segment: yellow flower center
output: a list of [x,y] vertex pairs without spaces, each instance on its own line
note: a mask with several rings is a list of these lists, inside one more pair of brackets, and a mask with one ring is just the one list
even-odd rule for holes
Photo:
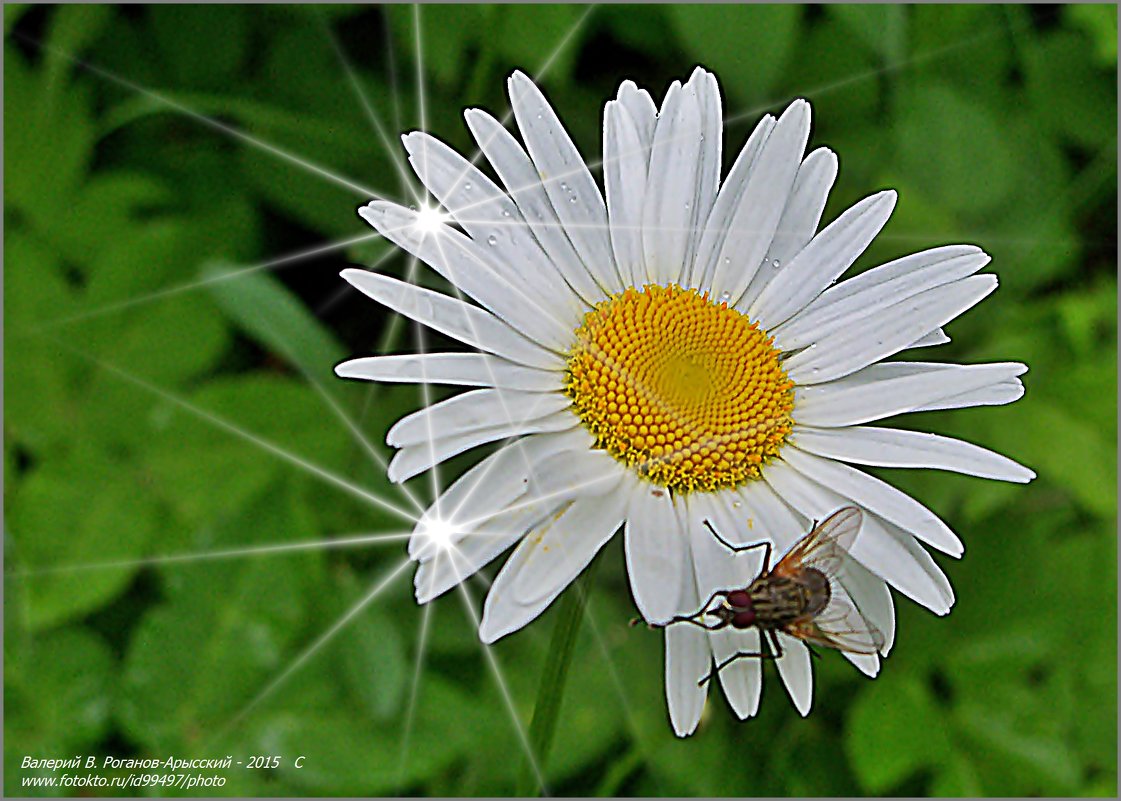
[[567,363],[565,389],[585,426],[597,437],[597,444],[650,481],[676,492],[711,491],[736,486],[759,477],[761,465],[778,452],[792,428],[793,383],[784,372],[772,339],[740,313],[691,290],[650,285],[641,291],[631,288],[600,303],[585,316]]

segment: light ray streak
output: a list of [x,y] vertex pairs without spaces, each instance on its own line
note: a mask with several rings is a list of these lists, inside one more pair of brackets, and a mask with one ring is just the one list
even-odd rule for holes
[[359,498],[412,523],[416,523],[416,517],[408,511],[364,488],[281,447],[272,442],[237,425],[214,413],[196,406],[172,393],[99,358],[76,350],[66,343],[53,338],[49,338],[62,348],[112,374],[176,405],[194,416],[244,440]]
[[[310,373],[305,365],[298,359],[290,359],[291,363],[295,365],[308,383],[328,406],[336,417],[346,428],[357,442],[367,453],[375,464],[385,471],[388,466],[386,458],[378,452],[356,423],[325,386]],[[400,490],[410,502],[418,514],[424,512],[424,507],[412,492],[401,484]],[[274,338],[278,338],[279,332],[270,327],[266,326]]]
[[614,688],[619,698],[632,738],[632,743],[645,757],[646,747],[639,726],[614,660],[604,640],[596,617],[592,609],[590,592],[586,591],[581,584],[577,583],[575,588],[585,596],[584,613],[591,627],[591,631],[605,662]]
[[555,491],[534,496],[526,500],[512,503],[505,506],[497,512],[484,515],[457,523],[458,525],[468,527],[489,519],[500,513],[510,512],[530,507],[553,500],[557,500],[558,504],[567,500],[576,500],[579,496],[578,490],[585,489],[615,478],[615,476],[604,476],[566,487]]
[[227,725],[214,736],[213,740],[221,740],[224,735],[234,729],[255,709],[299,670],[359,614],[369,606],[410,564],[410,560],[406,559],[374,585],[371,590],[354,604],[308,647],[296,657],[290,665],[277,676],[244,707],[234,717]]
[[[92,319],[195,290],[264,270],[287,266],[379,237],[381,233],[373,232],[303,250],[253,265],[164,288],[144,295],[126,299],[88,310],[45,322],[21,332],[31,334],[37,333],[84,320]],[[394,247],[379,258],[375,265],[379,265],[397,252]]]
[[[549,794],[541,768],[530,743],[524,727],[518,716],[512,697],[492,648],[480,642],[480,646],[501,694],[505,706],[543,795]],[[464,607],[471,619],[476,630],[479,628],[480,622],[465,582],[461,578],[457,585],[464,603]]]
[[60,57],[110,82],[150,98],[167,107],[181,113],[205,126],[242,141],[257,149],[267,153],[342,187],[368,197],[382,197],[381,193],[335,173],[324,167],[235,127],[203,114],[156,91],[55,47],[38,41],[17,31],[15,36],[44,51]]
[[[392,99],[394,130],[401,131],[401,109],[399,91],[399,86],[396,57],[396,51],[393,43],[392,26],[387,10],[388,6],[383,6],[382,10],[384,41],[387,56],[390,90],[390,95]],[[407,186],[402,186],[402,190],[406,190]]]
[[[802,95],[813,95],[820,96],[832,92],[849,85],[913,67],[971,46],[1000,34],[1002,30],[995,28],[965,40],[946,45],[888,64],[854,74],[845,78],[796,93]],[[741,112],[724,120],[724,126],[732,125],[755,116],[760,113],[779,104],[782,100],[776,100],[755,108]]]
[[427,646],[427,642],[431,616],[434,605],[429,603],[424,605],[421,621],[412,681],[406,713],[406,717],[400,752],[398,774],[396,783],[399,788],[403,785],[405,770],[407,763],[408,749],[410,744],[422,672]]
[[349,548],[408,540],[412,532],[385,534],[366,534],[271,545],[249,546],[201,552],[160,555],[127,560],[110,560],[13,571],[5,574],[9,578],[32,578],[38,576],[75,573],[108,569],[129,568],[212,561],[244,557],[274,555],[315,550],[328,550]]
[[375,132],[381,141],[398,174],[402,189],[412,194],[415,202],[419,205],[424,198],[413,186],[408,173],[379,116],[375,111],[366,92],[362,87],[351,62],[322,12],[317,12],[317,16],[329,41],[347,76],[350,85],[362,106]]

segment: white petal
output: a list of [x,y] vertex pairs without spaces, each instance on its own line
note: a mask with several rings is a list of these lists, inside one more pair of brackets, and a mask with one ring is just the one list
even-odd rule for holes
[[623,280],[627,285],[640,287],[646,282],[646,269],[642,246],[642,210],[646,191],[649,145],[643,142],[637,125],[626,108],[617,101],[610,101],[605,108],[603,173],[605,182],[613,251]]
[[427,603],[465,580],[523,537],[530,528],[554,510],[540,507],[519,509],[495,516],[456,544],[454,548],[439,551],[433,556],[420,563],[414,577],[414,584],[417,604]]
[[794,446],[783,450],[783,459],[793,468],[808,478],[852,500],[869,511],[899,526],[910,534],[950,555],[960,556],[965,549],[959,539],[943,521],[915,499],[877,478],[840,462],[814,455]]
[[769,248],[789,195],[808,140],[810,121],[810,106],[803,99],[791,104],[779,119],[758,157],[758,164],[753,166],[737,208],[729,224],[729,229],[716,258],[711,291],[718,297],[727,297],[731,306],[739,300]]
[[[667,702],[671,723],[677,736],[684,737],[693,733],[699,723],[707,693],[707,684],[702,688],[698,683],[707,675],[711,667],[711,653],[704,631],[694,626],[683,624],[666,627],[665,632],[665,678]],[[680,595],[685,606],[696,608],[699,603],[691,562],[686,562],[678,573],[678,580],[682,582]]]
[[898,362],[873,365],[839,380],[812,386],[796,386],[792,417],[797,423],[814,426],[833,427],[859,424],[906,412],[916,411],[933,403],[1009,380],[1025,372],[1028,367],[1018,363],[999,363],[976,365],[950,365]]
[[678,594],[680,583],[680,573],[688,560],[688,531],[680,528],[669,492],[644,481],[633,481],[628,493],[629,497],[624,543],[628,578],[636,606],[647,622],[663,624],[675,615],[685,612]]
[[810,242],[815,234],[829,193],[835,180],[838,168],[837,156],[827,148],[819,148],[811,153],[800,166],[770,247],[738,305],[747,308],[781,268]]
[[701,118],[695,92],[684,90],[676,80],[669,88],[659,114],[651,150],[648,183],[642,216],[643,244],[648,282],[661,285],[679,282],[692,234],[691,227],[693,216],[701,147]]
[[513,111],[527,148],[540,176],[547,194],[568,236],[584,264],[606,293],[621,290],[621,280],[615,266],[608,231],[607,209],[602,196],[584,160],[553,110],[533,81],[521,72],[515,72],[507,82]]
[[910,345],[909,348],[915,348],[935,346],[948,343],[952,340],[950,338],[941,327],[921,337]]
[[476,242],[486,243],[491,267],[539,301],[543,299],[562,305],[575,316],[585,306],[563,280],[550,259],[530,232],[515,202],[477,168],[444,143],[423,132],[414,132],[403,136],[410,163],[424,184]]
[[430,560],[438,551],[423,533],[432,519],[451,526],[453,533],[446,544],[456,545],[478,532],[491,530],[509,517],[518,522],[523,511],[536,521],[569,500],[605,494],[617,485],[624,473],[616,461],[602,452],[589,450],[590,440],[584,443],[581,428],[557,434],[545,434],[528,437],[506,446],[469,471],[435,502],[423,515],[409,544],[410,557],[422,561]]
[[893,190],[886,190],[861,201],[850,208],[818,234],[783,267],[747,308],[747,315],[768,330],[789,318],[815,298],[855,262],[879,232],[893,211],[897,197]]
[[564,410],[530,421],[519,421],[481,428],[447,436],[437,436],[428,441],[403,447],[394,455],[387,468],[387,476],[392,483],[401,483],[454,456],[481,445],[519,435],[562,431],[578,425],[578,421],[568,410]]
[[604,293],[572,245],[547,195],[536,167],[514,137],[497,120],[479,109],[468,109],[463,115],[481,151],[485,154],[518,206],[533,233],[566,281],[588,305],[593,305],[604,297]]
[[[875,626],[856,602],[849,589],[850,581],[848,577],[849,572],[870,575],[865,568],[853,558],[845,558],[843,568],[835,578],[837,579],[831,588],[831,592],[842,601],[844,605],[851,609],[855,609],[861,618]],[[867,676],[874,677],[878,674],[880,667],[880,660],[877,654],[864,654],[845,651],[840,651],[843,656]],[[886,591],[886,584],[873,576],[872,580],[877,582]]]
[[889,467],[942,469],[992,479],[1025,483],[1035,478],[1035,473],[1006,457],[985,448],[960,440],[928,433],[885,428],[864,426],[835,429],[820,429],[801,426],[796,429],[792,442],[802,449],[821,456],[854,463]]
[[559,353],[567,351],[573,339],[571,321],[564,309],[548,308],[494,271],[487,263],[489,258],[474,241],[449,226],[441,224],[437,231],[422,232],[416,225],[417,213],[396,204],[375,200],[359,210],[359,214],[385,237],[429,265],[451,283],[526,336]]
[[562,369],[564,363],[562,358],[529,339],[487,311],[443,294],[362,269],[345,269],[341,274],[343,278],[369,297],[408,317],[464,343],[523,364],[544,369]]
[[917,412],[991,405],[1005,405],[1016,401],[1024,396],[1024,388],[1022,382],[1018,379],[1011,379],[932,401],[917,407],[911,411]]
[[796,709],[804,718],[809,712],[812,704],[813,690],[811,659],[809,652],[804,643],[782,632],[776,633],[784,655],[775,661],[780,677]]
[[527,436],[496,451],[469,469],[439,495],[418,521],[408,545],[410,558],[422,560],[433,556],[432,542],[422,534],[433,521],[452,526],[454,533],[448,544],[454,544],[466,536],[483,521],[505,509],[527,493],[541,474],[542,466],[549,464],[549,458],[557,454],[573,457],[591,446],[591,436],[581,427],[560,433]]
[[[864,515],[861,531],[850,550],[851,556],[899,591],[939,615],[947,614],[953,602],[953,592],[946,577],[930,556],[909,534],[869,513]],[[851,500],[805,477],[781,460],[774,460],[765,468],[764,478],[781,497],[805,516],[820,520]]]
[[789,377],[798,384],[820,383],[847,375],[906,348],[924,333],[953,319],[979,302],[997,288],[997,278],[991,275],[972,277],[928,290],[896,304],[867,315],[826,340],[821,340],[786,360],[784,366]]
[[[735,554],[721,545],[703,523],[706,519],[721,532],[734,517],[730,514],[729,501],[721,495],[698,493],[686,498],[689,508],[690,536],[698,588],[702,604],[714,591],[746,586],[760,573],[762,554],[759,548]],[[757,714],[761,690],[761,661],[755,658],[741,658],[730,662],[719,672],[718,679],[733,710],[741,720]],[[722,665],[738,653],[758,653],[760,649],[759,634],[757,629],[737,630],[730,627],[708,633],[708,638],[716,663]]]
[[764,144],[775,126],[775,118],[768,114],[763,117],[752,132],[736,159],[725,181],[720,187],[712,209],[706,222],[695,256],[692,285],[698,287],[710,287],[717,257],[731,228],[733,217],[740,205],[740,201]]
[[335,373],[341,377],[377,381],[495,387],[533,391],[557,391],[561,385],[560,370],[562,366],[559,362],[554,370],[543,370],[524,366],[499,357],[474,353],[430,353],[366,357],[349,360],[336,366]]
[[746,543],[768,538],[775,544],[775,551],[772,555],[770,567],[806,532],[810,517],[801,518],[794,509],[778,496],[765,481],[753,481],[739,488],[739,496],[742,502],[742,517],[746,517],[747,527],[742,539]]
[[633,81],[625,80],[620,86],[617,96],[619,104],[626,109],[633,122],[636,124],[642,145],[647,151],[652,140],[656,124],[657,110],[656,105],[649,93],[644,89],[639,89]]
[[699,246],[702,233],[707,222],[717,195],[722,161],[723,124],[719,86],[715,76],[697,66],[685,88],[695,88],[701,119],[701,129],[700,162],[694,198],[689,248],[682,277],[683,284],[688,286],[693,284],[695,256]]
[[885,656],[889,653],[894,641],[895,631],[895,613],[893,599],[885,581],[868,570],[855,559],[850,559],[846,564],[843,583],[851,598],[865,619],[884,635],[884,644],[880,650],[881,654]]
[[525,537],[498,574],[487,596],[479,632],[482,642],[490,643],[522,627],[535,618],[573,581],[614,533],[624,519],[625,497],[620,493],[609,493],[598,497],[578,499],[542,523]]
[[894,304],[917,293],[970,276],[985,266],[990,260],[989,256],[974,246],[958,245],[937,248],[910,255],[876,267],[827,289],[788,321],[777,326],[771,331],[783,350],[793,350],[830,338],[871,313]]
[[784,263],[797,254],[815,235],[830,191],[836,178],[838,167],[837,155],[825,147],[812,151],[800,166],[793,187],[774,237],[768,258]]
[[568,408],[572,400],[559,393],[533,393],[514,390],[480,389],[465,392],[419,410],[400,419],[389,431],[386,438],[388,444],[397,447],[428,442],[433,436],[444,437],[499,425],[513,425],[530,422]]

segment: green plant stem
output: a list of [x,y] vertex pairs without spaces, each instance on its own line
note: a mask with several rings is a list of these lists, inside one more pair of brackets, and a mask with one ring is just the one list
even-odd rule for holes
[[554,738],[568,672],[578,632],[584,617],[588,589],[597,559],[585,571],[584,575],[562,596],[557,613],[557,617],[539,686],[528,737],[536,765],[527,765],[520,783],[518,795],[525,796],[541,794],[546,789],[543,784],[548,754]]

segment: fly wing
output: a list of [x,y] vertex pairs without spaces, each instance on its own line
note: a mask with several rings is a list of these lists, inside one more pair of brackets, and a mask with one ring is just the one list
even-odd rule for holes
[[874,626],[868,622],[844,592],[835,587],[828,606],[817,616],[804,618],[787,626],[787,633],[811,643],[859,654],[875,654],[881,650],[885,641],[883,634]]
[[848,551],[859,532],[862,521],[862,512],[856,506],[846,506],[834,512],[794,545],[775,566],[772,572],[779,575],[794,575],[803,568],[814,567],[829,576],[835,576],[842,567]]

